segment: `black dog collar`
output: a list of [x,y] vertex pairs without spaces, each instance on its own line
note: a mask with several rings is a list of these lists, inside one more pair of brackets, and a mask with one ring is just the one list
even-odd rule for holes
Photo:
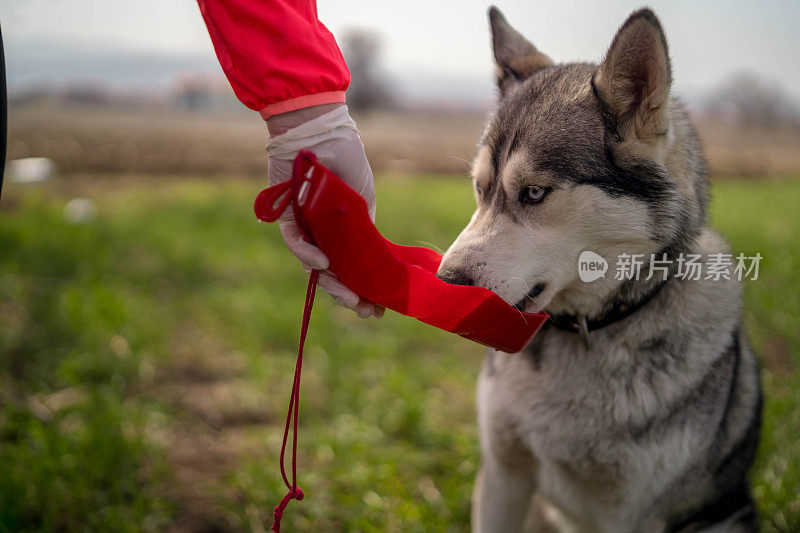
[[643,307],[652,300],[664,286],[668,279],[656,285],[650,293],[644,298],[634,304],[622,303],[616,303],[610,310],[603,314],[590,319],[583,315],[574,315],[570,314],[556,315],[552,315],[546,324],[554,326],[559,329],[581,335],[588,346],[588,332],[600,329],[624,319],[631,315]]

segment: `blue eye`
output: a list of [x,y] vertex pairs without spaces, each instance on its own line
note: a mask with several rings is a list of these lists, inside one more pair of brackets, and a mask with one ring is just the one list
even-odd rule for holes
[[547,187],[534,186],[524,187],[520,192],[519,197],[519,201],[524,204],[530,205],[537,204],[543,201],[551,189]]
[[481,187],[478,183],[477,180],[474,185],[475,187],[476,192],[479,197],[482,196],[483,192],[482,188]]

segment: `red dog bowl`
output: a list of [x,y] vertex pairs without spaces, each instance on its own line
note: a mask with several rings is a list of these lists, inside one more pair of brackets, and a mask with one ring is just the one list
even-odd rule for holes
[[392,310],[469,339],[509,353],[518,352],[527,344],[548,318],[547,313],[530,313],[519,311],[490,290],[482,287],[454,285],[440,279],[435,275],[443,256],[431,249],[398,245],[383,237],[371,221],[365,200],[333,173],[319,163],[312,152],[302,150],[295,159],[292,179],[264,190],[257,196],[254,207],[256,215],[261,221],[275,221],[291,202],[294,215],[307,240],[320,248],[330,260],[329,268],[341,282],[363,298]]

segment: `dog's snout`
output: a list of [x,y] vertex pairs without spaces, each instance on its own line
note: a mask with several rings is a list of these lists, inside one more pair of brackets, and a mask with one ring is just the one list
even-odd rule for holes
[[475,282],[471,274],[466,269],[458,268],[446,268],[444,269],[440,269],[437,273],[437,277],[449,283],[457,285],[466,285],[471,286],[475,284]]

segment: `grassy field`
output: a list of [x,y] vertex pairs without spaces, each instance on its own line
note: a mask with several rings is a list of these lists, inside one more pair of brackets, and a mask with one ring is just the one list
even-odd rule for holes
[[[45,187],[6,186],[0,218],[0,530],[263,530],[271,525],[271,510],[284,494],[277,464],[306,278],[280,241],[276,228],[255,223],[251,207],[258,183],[123,177],[75,180]],[[480,346],[390,313],[382,320],[360,320],[321,294],[314,310],[303,376],[299,478],[308,498],[291,504],[284,520],[286,531],[463,531],[468,528],[470,492],[479,461],[472,392],[484,350]],[[738,251],[764,255],[759,279],[748,283],[745,321],[762,360],[767,396],[763,443],[753,482],[767,531],[800,531],[800,249],[796,233],[800,223],[800,180],[726,182],[716,186],[712,220]],[[473,209],[470,188],[463,180],[419,177],[379,180],[378,225],[388,237],[406,244],[426,242],[445,249]],[[83,225],[66,224],[62,208],[75,195],[96,201],[98,217]]]

